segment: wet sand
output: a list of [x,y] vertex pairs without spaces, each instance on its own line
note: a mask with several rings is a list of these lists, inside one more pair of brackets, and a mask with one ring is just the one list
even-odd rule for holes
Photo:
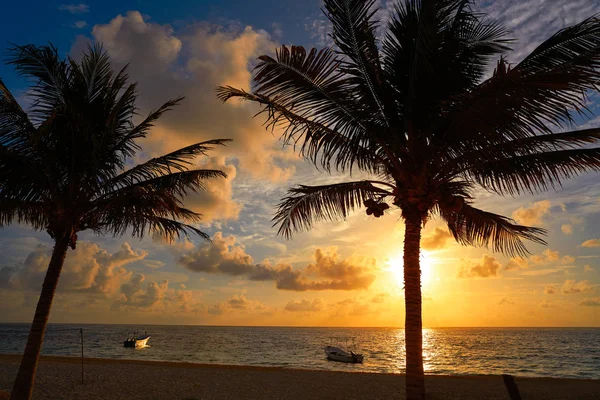
[[[42,357],[37,376],[34,399],[202,399],[392,399],[402,399],[404,392],[404,379],[403,375],[389,374],[358,373],[235,366],[225,366],[201,364],[104,359],[84,359],[85,381],[81,384],[81,359],[67,357]],[[425,377],[429,399],[508,399],[508,394],[500,376],[447,376],[432,375]],[[600,399],[600,380],[583,380],[516,377],[516,381],[523,399]],[[0,390],[10,390],[20,362],[20,355],[0,355]]]

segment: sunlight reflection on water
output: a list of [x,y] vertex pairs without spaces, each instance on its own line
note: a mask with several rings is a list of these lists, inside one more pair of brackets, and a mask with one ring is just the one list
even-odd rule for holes
[[[404,330],[391,328],[319,328],[164,326],[144,326],[151,338],[147,347],[140,349],[124,348],[122,342],[134,328],[126,325],[49,325],[43,350],[44,354],[79,356],[79,330],[64,331],[65,328],[78,328],[82,326],[84,330],[84,349],[87,357],[119,358],[147,360],[160,360],[241,365],[272,366],[329,370],[401,373],[405,369]],[[430,374],[496,374],[507,373],[523,376],[538,376],[600,379],[600,329],[466,328],[423,329],[423,351],[425,371]],[[364,353],[365,361],[362,365],[327,362],[322,347],[330,343],[330,337],[354,337],[358,352]],[[18,353],[23,351],[29,327],[24,324],[0,324],[0,353]]]

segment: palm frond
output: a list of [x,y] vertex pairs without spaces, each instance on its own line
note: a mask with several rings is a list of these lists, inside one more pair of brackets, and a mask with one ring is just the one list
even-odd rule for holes
[[521,61],[515,68],[525,74],[536,74],[552,72],[564,73],[569,72],[577,74],[577,80],[582,80],[584,85],[593,85],[597,79],[597,72],[592,71],[600,66],[600,57],[598,49],[600,48],[600,17],[596,15],[588,18],[577,24],[564,28],[545,41]]
[[109,192],[117,188],[130,186],[142,181],[153,179],[165,175],[170,174],[174,171],[182,172],[187,170],[192,164],[192,160],[200,155],[205,155],[216,146],[224,146],[231,139],[215,139],[194,144],[180,149],[160,157],[154,158],[144,163],[138,165],[124,172],[105,183],[104,190]]
[[[121,236],[130,230],[133,237],[143,238],[147,235],[158,235],[163,237],[169,242],[176,240],[180,240],[183,238],[188,238],[192,235],[197,235],[206,241],[210,241],[210,236],[192,225],[169,218],[151,214],[134,213],[128,216],[119,213],[113,216],[115,219],[107,218],[103,221],[107,224],[101,228],[102,230],[117,236]],[[199,222],[199,214],[195,214],[198,216],[195,220]],[[194,212],[187,210],[190,215]]]
[[257,103],[265,107],[261,112],[268,113],[267,127],[279,127],[283,128],[282,139],[285,144],[293,144],[295,148],[300,143],[298,147],[299,154],[327,171],[331,171],[332,164],[339,171],[352,170],[355,165],[361,170],[373,173],[377,173],[381,171],[383,165],[390,165],[384,157],[379,156],[376,151],[365,147],[369,144],[361,141],[359,137],[348,137],[342,132],[332,129],[325,125],[291,111],[277,101],[263,95],[248,93],[243,90],[226,86],[217,88],[217,97],[224,102],[232,98],[239,98]]
[[380,197],[390,195],[391,193],[374,185],[371,181],[360,181],[318,186],[306,186],[302,185],[289,189],[288,194],[278,205],[278,210],[273,219],[274,226],[279,225],[278,233],[289,239],[296,232],[309,230],[316,221],[334,221],[346,218],[351,211],[361,206],[365,200],[376,196]]
[[28,141],[33,135],[35,128],[28,118],[27,114],[21,107],[0,78],[0,145],[7,146],[11,148],[19,147],[23,151]]
[[32,45],[14,46],[8,50],[7,64],[14,66],[18,74],[26,78],[35,82],[35,86],[31,89],[30,94],[34,100],[30,111],[34,121],[40,122],[49,117],[56,108],[65,102],[65,92],[68,87],[69,77],[69,69],[68,64],[64,61],[60,60],[57,49],[53,45],[39,47]]
[[563,127],[574,122],[571,112],[587,113],[586,90],[597,90],[600,79],[600,19],[590,18],[577,25],[564,29],[543,43],[512,70],[505,60],[501,59],[492,77],[472,91],[456,97],[448,106],[447,110],[450,122],[442,135],[444,145],[457,152],[463,152],[474,146],[489,147],[491,151],[493,146],[509,140],[520,139],[542,133],[551,134],[554,127]]
[[94,201],[95,206],[99,206],[116,200],[123,196],[129,196],[133,193],[138,194],[146,194],[150,193],[157,194],[170,198],[176,197],[182,199],[188,194],[206,190],[204,181],[208,179],[221,178],[227,178],[227,174],[219,170],[200,169],[202,170],[190,170],[166,174],[161,176],[140,181],[123,187],[119,187],[114,191],[104,194]]
[[45,206],[42,202],[17,200],[11,197],[5,197],[4,193],[0,190],[0,229],[14,223],[30,225],[33,229],[41,230],[46,228],[50,220],[49,216],[46,212]]
[[344,57],[340,71],[351,76],[349,81],[359,89],[360,97],[364,99],[364,107],[372,103],[374,107],[372,111],[379,121],[379,125],[390,127],[390,121],[386,111],[383,90],[383,81],[376,35],[378,24],[374,17],[377,12],[375,5],[376,0],[325,0],[323,4],[323,10],[327,18],[331,21],[333,27],[332,38]]
[[525,256],[529,253],[522,240],[528,240],[545,246],[546,242],[542,237],[547,232],[543,229],[518,225],[508,218],[478,209],[466,203],[457,211],[440,206],[440,215],[447,223],[451,233],[458,242],[463,245],[476,246],[490,248],[496,252],[500,252],[508,256]]
[[472,178],[484,188],[502,194],[519,194],[524,191],[534,194],[553,188],[561,187],[561,181],[589,171],[600,171],[600,148],[561,150],[536,153],[494,160],[477,164],[465,171],[466,175]]

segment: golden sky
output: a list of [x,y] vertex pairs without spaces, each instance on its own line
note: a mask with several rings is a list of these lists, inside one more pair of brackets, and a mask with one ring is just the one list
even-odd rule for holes
[[[286,34],[274,25],[270,31],[237,23],[197,22],[157,23],[142,12],[130,11],[89,26],[86,35],[73,35],[71,54],[77,55],[89,40],[101,40],[117,66],[131,62],[130,76],[140,83],[141,115],[170,98],[185,94],[186,100],[159,124],[144,143],[140,161],[194,142],[215,138],[234,138],[233,144],[198,164],[227,171],[229,178],[211,183],[206,193],[188,198],[188,204],[205,215],[204,229],[214,240],[208,244],[196,238],[170,245],[157,238],[137,241],[127,237],[115,239],[83,233],[76,251],[69,251],[51,316],[53,322],[244,325],[359,326],[403,326],[402,256],[403,224],[396,210],[377,220],[361,211],[338,223],[322,223],[288,241],[277,236],[270,220],[287,186],[341,181],[341,176],[326,175],[296,157],[291,148],[282,148],[275,135],[265,130],[252,105],[237,103],[220,104],[213,93],[216,86],[225,84],[248,89],[252,65],[258,55],[272,52]],[[485,249],[459,247],[443,225],[435,219],[428,222],[422,235],[423,309],[425,327],[460,326],[600,326],[600,178],[596,175],[585,175],[567,183],[558,191],[535,197],[504,198],[481,192],[477,204],[484,209],[509,216],[521,223],[544,227],[549,230],[548,247],[529,244],[532,255],[524,259],[510,259]],[[15,225],[0,232],[0,322],[30,322],[52,245],[46,234]],[[518,2],[488,5],[491,15],[516,15],[508,24],[516,33],[535,42],[545,38],[528,32],[536,13],[527,11],[528,18],[516,18]],[[516,47],[512,61],[518,61],[530,44],[525,40]],[[555,30],[572,21],[557,17],[544,25]],[[591,96],[591,111],[598,112],[598,95]],[[595,117],[582,127],[600,126],[600,117]]]

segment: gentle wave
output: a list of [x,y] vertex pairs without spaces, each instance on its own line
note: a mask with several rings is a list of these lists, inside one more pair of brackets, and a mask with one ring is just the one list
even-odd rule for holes
[[[84,352],[86,357],[171,361],[292,368],[387,373],[404,373],[404,330],[392,328],[324,328],[256,327],[170,326],[141,326],[152,336],[147,347],[142,349],[123,348],[122,341],[132,334],[134,327],[126,325],[83,325],[51,324],[48,328],[42,354],[79,356],[81,351],[79,327],[84,330]],[[512,374],[520,376],[600,379],[600,329],[588,328],[444,328],[424,330],[424,365],[427,373],[460,375],[471,374]],[[358,352],[365,354],[364,364],[346,364],[327,361],[322,350],[324,345],[340,342],[333,338],[354,337]],[[26,324],[0,324],[0,353],[22,353],[30,326]]]

